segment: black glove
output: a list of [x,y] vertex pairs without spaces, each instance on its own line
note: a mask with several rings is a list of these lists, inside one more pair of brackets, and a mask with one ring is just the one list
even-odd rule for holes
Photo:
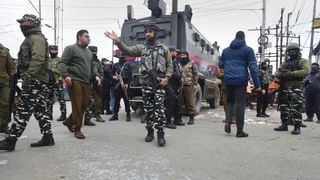
[[308,78],[306,81],[305,79],[304,86],[306,86],[310,84],[310,80]]
[[22,82],[22,89],[26,92],[31,92],[32,88],[31,90],[32,80],[28,79],[24,79]]

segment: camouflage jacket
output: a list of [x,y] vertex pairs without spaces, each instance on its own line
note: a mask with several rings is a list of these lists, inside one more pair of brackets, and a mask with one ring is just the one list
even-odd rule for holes
[[23,79],[29,79],[34,78],[39,80],[44,83],[48,83],[49,79],[48,70],[48,62],[49,58],[48,49],[48,45],[47,40],[41,32],[40,28],[34,28],[29,30],[28,34],[25,38],[20,47],[20,50],[18,56],[19,61],[19,65],[21,65],[20,74]]
[[102,77],[103,75],[103,69],[102,65],[100,61],[97,57],[98,56],[93,55],[93,65],[96,70],[97,70],[98,74]]
[[60,63],[61,59],[59,57],[55,57],[55,58],[50,59],[49,64],[49,70],[52,72],[53,76],[53,77],[55,81],[62,80],[62,78],[60,74],[60,72],[58,68],[58,64]]
[[182,72],[183,84],[186,85],[198,85],[198,72],[197,67],[194,63],[190,61],[189,63],[188,61],[188,63],[184,65],[180,64],[181,66]]
[[10,54],[9,55],[9,50],[1,44],[0,45],[0,87],[8,86],[9,84],[9,80],[10,76],[16,72],[16,66],[12,60]]
[[141,80],[143,85],[150,85],[153,83],[151,78],[150,78],[146,69],[145,66],[150,70],[152,69],[156,70],[157,74],[162,78],[166,77],[170,79],[172,75],[173,71],[173,67],[171,54],[166,46],[158,42],[157,42],[152,46],[144,44],[140,44],[133,46],[130,47],[126,46],[122,41],[118,46],[121,51],[125,54],[131,56],[136,56],[141,57],[140,63],[139,70],[142,76]]
[[[301,58],[300,58],[296,60],[288,60],[284,63],[283,63],[279,69],[275,74],[278,79],[280,79],[280,86],[286,86],[284,87],[291,86],[303,86],[305,77],[307,77],[309,72],[309,64],[308,60]],[[290,72],[290,77],[284,76],[285,72],[286,71]]]

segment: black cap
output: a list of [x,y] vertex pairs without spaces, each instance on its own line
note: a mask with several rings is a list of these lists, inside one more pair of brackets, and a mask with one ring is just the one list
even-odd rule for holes
[[185,51],[179,51],[181,52],[178,54],[182,55],[180,54],[184,54],[188,56],[189,56],[189,53],[188,52],[184,50]]
[[49,50],[54,49],[58,49],[58,46],[56,45],[49,45]]
[[144,31],[148,29],[153,29],[151,30],[158,31],[159,29],[159,27],[154,23],[148,23],[150,24],[145,24],[144,29]]
[[90,46],[88,47],[91,52],[96,53],[97,53],[98,48],[96,47],[98,46]]
[[176,48],[173,46],[168,46],[169,51],[172,51],[170,52],[175,51],[176,51]]

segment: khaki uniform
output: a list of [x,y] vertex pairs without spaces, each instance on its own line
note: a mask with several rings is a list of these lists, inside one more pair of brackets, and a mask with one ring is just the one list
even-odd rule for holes
[[198,85],[198,72],[196,64],[195,64],[191,61],[184,65],[181,64],[182,76],[183,82],[183,86],[182,95],[181,97],[186,109],[186,113],[190,116],[194,115],[196,114],[195,109],[194,94],[195,90],[194,87]]
[[9,95],[10,91],[9,86],[9,77],[16,72],[16,67],[12,60],[8,49],[1,44],[0,45],[0,127],[7,127],[10,120],[9,103]]

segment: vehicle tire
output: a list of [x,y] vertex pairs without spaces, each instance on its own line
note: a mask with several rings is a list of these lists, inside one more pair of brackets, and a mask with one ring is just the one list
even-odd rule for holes
[[201,86],[200,88],[199,84],[197,88],[195,91],[194,98],[195,110],[197,114],[199,114],[201,110],[202,96]]

